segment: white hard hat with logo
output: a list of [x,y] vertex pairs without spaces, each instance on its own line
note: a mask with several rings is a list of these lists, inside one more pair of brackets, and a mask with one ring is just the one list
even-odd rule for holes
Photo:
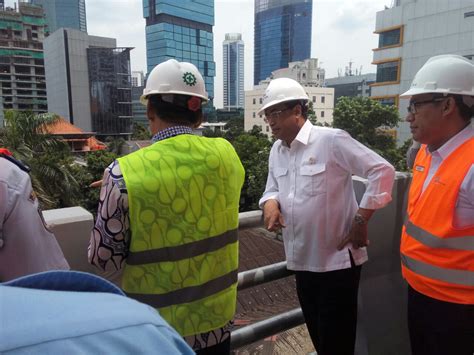
[[416,74],[409,90],[399,96],[402,98],[409,98],[412,96],[427,93],[436,93],[445,95],[454,94],[452,95],[474,96],[474,66],[472,62],[466,58],[458,55],[438,55],[430,58]]
[[259,109],[258,114],[262,114],[264,110],[270,107],[283,102],[297,100],[301,100],[308,101],[309,99],[303,87],[296,81],[292,79],[286,78],[278,78],[271,81],[267,88],[263,97],[263,106]]
[[171,94],[195,96],[201,98],[204,102],[208,102],[208,95],[205,89],[205,84],[202,76],[198,70],[193,64],[186,62],[179,62],[174,59],[169,60],[159,64],[153,69],[149,75],[142,95],[140,99],[141,103],[145,105],[147,104],[148,95],[160,94],[164,95]]

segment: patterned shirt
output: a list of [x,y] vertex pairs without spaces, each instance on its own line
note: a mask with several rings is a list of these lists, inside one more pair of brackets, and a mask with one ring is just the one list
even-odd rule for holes
[[[125,181],[118,162],[116,160],[105,169],[100,194],[97,217],[91,236],[88,251],[89,262],[106,271],[114,271],[122,269],[128,255],[131,235],[128,205],[128,196]],[[232,321],[222,328],[206,333],[185,337],[186,342],[196,351],[219,343],[228,339],[233,325]],[[192,134],[192,128],[185,126],[173,126],[159,132],[152,137],[153,143],[182,134]]]

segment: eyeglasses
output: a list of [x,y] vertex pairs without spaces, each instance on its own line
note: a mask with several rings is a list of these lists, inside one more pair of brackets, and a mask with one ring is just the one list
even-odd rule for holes
[[293,107],[288,107],[286,108],[278,111],[274,111],[267,115],[266,113],[264,117],[264,122],[267,123],[269,123],[269,121],[274,121],[278,119],[282,113],[288,110],[291,110],[292,108]]
[[407,108],[408,113],[415,114],[416,114],[419,106],[430,103],[440,102],[446,99],[448,97],[444,97],[442,98],[435,98],[428,100],[414,102],[410,102],[409,106]]

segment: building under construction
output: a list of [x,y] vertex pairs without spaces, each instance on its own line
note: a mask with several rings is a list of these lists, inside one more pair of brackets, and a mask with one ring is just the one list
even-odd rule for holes
[[0,93],[3,103],[3,109],[29,110],[35,112],[47,112],[47,99],[44,62],[43,47],[42,43],[45,35],[46,24],[42,8],[34,5],[20,2],[17,8],[1,8],[0,13]]

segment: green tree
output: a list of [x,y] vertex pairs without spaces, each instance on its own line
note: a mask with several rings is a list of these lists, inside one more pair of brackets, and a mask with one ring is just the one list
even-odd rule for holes
[[150,140],[151,138],[151,134],[147,127],[143,124],[139,122],[134,122],[133,125],[133,130],[131,138],[133,140]]
[[395,138],[391,133],[397,126],[400,120],[398,111],[396,107],[384,105],[377,101],[366,97],[342,97],[338,99],[333,116],[333,127],[342,129],[348,132],[352,137],[376,152],[393,164],[398,170],[403,159],[400,151],[397,147]]
[[248,132],[242,132],[231,142],[240,158],[246,173],[245,179],[241,194],[240,211],[248,211],[258,209],[258,202],[265,188],[268,171],[268,158],[271,144],[266,135],[262,133],[260,127],[254,126],[252,130]]
[[31,112],[27,112],[12,110],[6,110],[5,115],[5,126],[0,131],[0,145],[11,150],[15,157],[23,162],[31,168],[30,174],[33,187],[37,194],[42,208],[47,209],[69,206],[73,205],[78,191],[78,185],[71,168],[73,161],[68,145],[58,137],[47,134],[47,126],[56,122],[60,116],[49,114],[35,114]]
[[77,196],[77,204],[83,207],[93,214],[96,213],[99,200],[99,196],[100,188],[95,188],[88,186],[93,182],[102,179],[105,168],[111,164],[114,160],[118,158],[118,155],[109,151],[97,151],[88,153],[86,157],[86,166],[75,165],[74,168],[75,175],[79,183],[79,192]]
[[310,122],[314,125],[318,125],[317,118],[317,116],[314,110],[314,106],[312,101],[310,99],[308,107],[308,118]]
[[115,137],[109,137],[106,139],[106,143],[109,151],[113,153],[118,155],[121,154],[123,146],[126,144],[125,138],[113,136]]

